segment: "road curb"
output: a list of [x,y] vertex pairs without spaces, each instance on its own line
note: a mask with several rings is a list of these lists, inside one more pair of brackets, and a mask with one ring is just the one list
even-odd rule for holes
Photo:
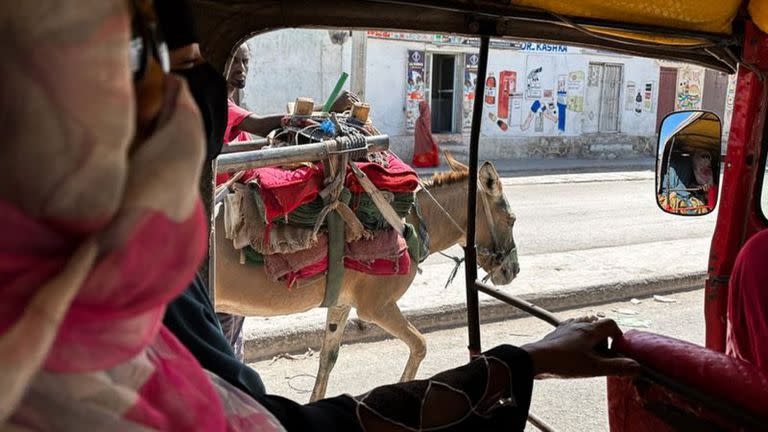
[[[646,297],[656,294],[664,294],[695,289],[703,286],[706,276],[706,272],[699,272],[682,275],[576,288],[522,296],[527,300],[551,311],[555,311],[608,303],[629,299]],[[320,323],[273,333],[257,335],[245,340],[245,356],[247,362],[254,362],[271,358],[282,353],[305,353],[309,347],[318,352],[323,338],[323,329]],[[457,327],[466,326],[466,311],[463,303],[417,309],[404,313],[411,323],[423,333]],[[342,343],[347,344],[378,341],[392,337],[376,325],[365,323],[356,319],[348,321]],[[483,323],[493,322],[527,316],[522,312],[501,302],[492,299],[480,302],[480,316]]]

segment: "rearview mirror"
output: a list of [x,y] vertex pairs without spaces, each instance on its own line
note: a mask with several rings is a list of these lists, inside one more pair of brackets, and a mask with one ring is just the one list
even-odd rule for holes
[[704,111],[679,111],[667,115],[661,124],[657,152],[656,177],[656,196],[659,207],[667,213],[682,215],[705,215],[713,211],[717,203],[721,157],[721,121],[715,113]]

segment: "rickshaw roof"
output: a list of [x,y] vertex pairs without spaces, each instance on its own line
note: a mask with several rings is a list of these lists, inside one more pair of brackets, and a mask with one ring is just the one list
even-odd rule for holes
[[719,118],[711,113],[698,112],[675,133],[676,139],[682,142],[681,148],[685,151],[693,151],[698,150],[711,151],[720,149],[721,125]]
[[[689,62],[728,72],[734,72],[739,54],[739,37],[743,31],[740,21],[743,17],[741,0],[513,0],[509,1],[477,0],[337,0],[312,3],[298,0],[191,0],[203,37],[203,48],[209,60],[222,69],[235,45],[248,37],[272,30],[295,27],[316,27],[354,29],[383,29],[431,33],[449,33],[467,35],[486,35],[545,42],[556,42],[615,51],[628,54]],[[758,27],[768,30],[768,0],[751,0],[747,9]]]

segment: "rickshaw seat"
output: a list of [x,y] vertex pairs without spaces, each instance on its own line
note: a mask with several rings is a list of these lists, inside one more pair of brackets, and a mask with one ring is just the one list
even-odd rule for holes
[[[768,373],[749,363],[694,344],[665,336],[641,331],[627,331],[623,338],[614,341],[614,349],[636,360],[645,367],[667,378],[679,388],[674,389],[642,376],[638,378],[623,378],[613,377],[608,379],[609,417],[611,431],[649,431],[658,432],[682,430],[707,430],[714,424],[720,425],[716,430],[754,430],[755,419],[768,430]],[[714,409],[690,398],[681,389],[701,395],[719,407]],[[749,417],[753,420],[747,428],[738,420],[742,417]],[[708,425],[706,429],[699,428]]]

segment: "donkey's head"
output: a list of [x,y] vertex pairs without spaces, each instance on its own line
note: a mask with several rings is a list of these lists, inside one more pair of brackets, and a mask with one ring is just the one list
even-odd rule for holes
[[[476,236],[478,256],[478,263],[487,273],[492,282],[497,285],[509,284],[520,271],[516,246],[513,235],[513,229],[516,219],[503,192],[502,184],[497,171],[491,162],[485,162],[478,171]],[[445,155],[448,164],[453,171],[462,172],[468,171],[468,167],[455,160],[447,151]]]

